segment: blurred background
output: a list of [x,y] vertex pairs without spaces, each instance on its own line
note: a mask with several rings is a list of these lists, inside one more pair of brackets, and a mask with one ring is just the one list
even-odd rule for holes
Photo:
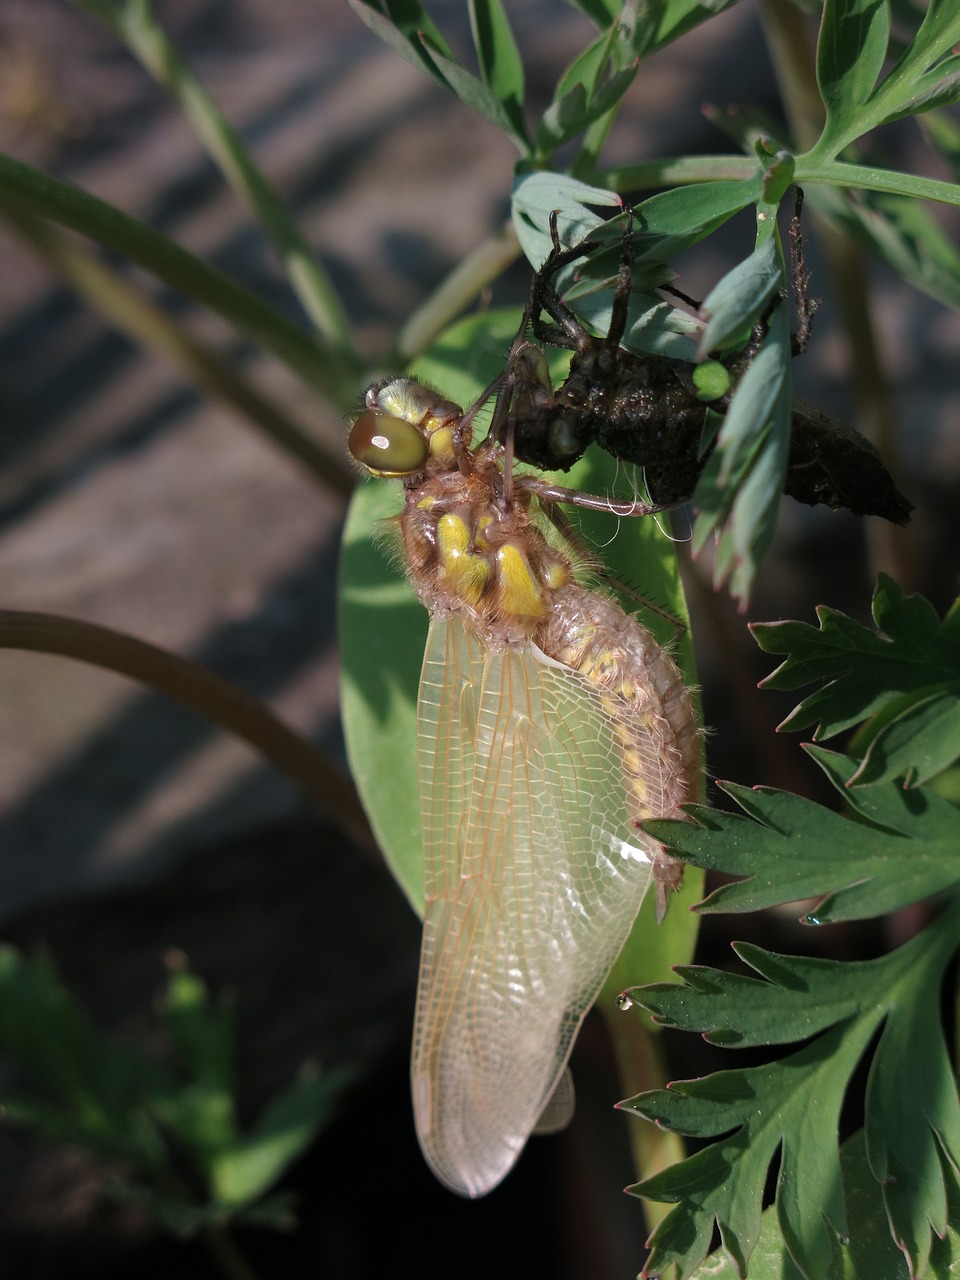
[[[243,1098],[253,1111],[307,1059],[358,1065],[360,1075],[337,1121],[292,1173],[302,1227],[291,1237],[243,1236],[259,1275],[370,1277],[400,1263],[408,1275],[476,1275],[629,1276],[640,1268],[644,1227],[639,1204],[619,1194],[632,1176],[622,1118],[610,1113],[607,1046],[589,1023],[578,1051],[582,1121],[564,1136],[534,1142],[506,1184],[481,1205],[462,1204],[433,1184],[415,1149],[405,1075],[419,939],[417,922],[384,869],[250,751],[184,709],[113,675],[55,657],[0,650],[0,936],[28,949],[45,947],[99,1025],[148,1045],[165,952],[180,947],[215,991],[231,991],[237,1011]],[[291,725],[340,757],[335,621],[336,561],[345,501],[223,407],[195,393],[166,362],[119,337],[0,224],[0,608],[55,612],[120,629],[198,659],[265,700]],[[332,274],[366,358],[385,351],[401,323],[469,250],[506,219],[514,154],[511,143],[376,40],[341,0],[156,0],[158,17],[289,204]],[[273,254],[169,100],[113,36],[63,0],[5,0],[0,8],[0,148],[114,203],[209,260],[302,324]],[[777,543],[761,574],[750,618],[803,617],[824,602],[865,620],[877,567],[891,568],[942,609],[953,599],[959,556],[953,529],[957,492],[957,317],[875,269],[871,274],[881,353],[900,425],[893,473],[919,511],[904,538],[785,498]],[[0,1253],[12,1275],[48,1277],[213,1273],[194,1246],[160,1242],[135,1209],[105,1208],[98,1200],[99,1164],[0,1128]],[[745,2],[649,61],[626,100],[608,162],[731,149],[700,109],[741,92],[779,116],[757,11]],[[818,772],[772,730],[792,703],[753,689],[772,664],[754,649],[729,601],[711,595],[706,567],[687,565],[712,775],[818,793]],[[343,436],[344,421],[267,356],[137,271],[128,274],[332,442]],[[509,8],[528,64],[529,96],[547,101],[558,73],[585,42],[586,20],[557,0],[529,0]],[[810,352],[795,365],[798,391],[849,419],[848,357],[807,219],[812,292],[823,299]],[[737,221],[685,265],[680,288],[701,297],[751,243],[750,225]],[[470,47],[465,5],[444,1],[430,10],[457,49]],[[789,949],[796,914],[769,925],[738,919],[736,933]],[[529,270],[520,263],[496,284],[493,302],[521,302]],[[722,961],[730,924],[710,923],[703,960]],[[676,1075],[717,1065],[681,1060]]]

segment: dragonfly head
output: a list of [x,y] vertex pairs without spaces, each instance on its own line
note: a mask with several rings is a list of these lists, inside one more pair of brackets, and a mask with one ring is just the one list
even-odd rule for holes
[[416,475],[434,463],[436,469],[449,469],[455,463],[456,433],[463,419],[463,409],[412,377],[396,377],[369,387],[364,398],[365,409],[354,422],[348,438],[348,448],[352,457],[371,474],[381,477],[404,477]]

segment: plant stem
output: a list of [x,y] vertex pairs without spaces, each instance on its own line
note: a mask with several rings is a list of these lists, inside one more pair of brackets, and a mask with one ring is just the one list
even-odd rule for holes
[[286,726],[260,701],[193,660],[97,624],[50,614],[0,609],[0,648],[55,654],[95,665],[146,685],[174,699],[243,740],[316,800],[356,842],[369,851],[376,848],[349,777],[324,752]]
[[48,223],[5,203],[0,196],[0,215],[40,256],[112,324],[137,343],[161,353],[176,364],[187,380],[236,409],[244,420],[293,457],[297,458],[327,488],[347,499],[354,488],[353,477],[342,450],[331,449],[264,396],[217,353],[189,335],[164,312],[143,297],[118,274]]
[[[658,1033],[650,1028],[648,1016],[637,1009],[622,1010],[609,1000],[603,1000],[599,1005],[613,1043],[621,1089],[624,1098],[653,1089],[665,1088],[668,1081]],[[682,1138],[678,1135],[634,1116],[626,1115],[634,1164],[638,1180],[645,1179],[683,1159],[685,1154]],[[667,1215],[672,1206],[644,1199],[642,1204],[650,1231]]]
[[133,53],[156,80],[167,89],[230,184],[247,203],[258,223],[277,249],[289,281],[310,318],[331,345],[347,355],[354,354],[349,325],[331,281],[314,256],[289,213],[252,158],[241,138],[226,120],[194,73],[188,68],[158,22],[150,0],[126,0],[120,5],[102,0],[72,0],[76,6],[96,18],[126,42]]
[[[848,347],[854,406],[854,426],[875,445],[890,469],[897,473],[896,444],[898,433],[893,393],[880,355],[869,301],[869,282],[861,251],[847,235],[821,220],[821,246]],[[792,133],[801,147],[811,148],[819,135],[824,113],[816,82],[813,52],[808,24],[790,0],[761,0],[761,12],[766,36]],[[802,157],[797,161],[796,181],[835,182],[862,188],[906,194],[913,176],[839,163],[818,164],[808,176]],[[866,532],[874,572],[885,571],[909,587],[913,576],[904,531],[883,521],[871,521]],[[829,206],[836,193],[828,191],[812,195],[810,203],[829,217]],[[945,196],[949,190],[953,204],[960,200],[960,188],[942,182]],[[926,178],[915,181],[927,189]]]
[[470,252],[409,318],[399,333],[390,360],[403,367],[431,346],[441,331],[488,285],[519,257],[520,245],[509,219],[500,229],[489,236]]
[[241,1252],[231,1234],[224,1228],[209,1225],[204,1228],[201,1234],[205,1245],[217,1264],[223,1276],[230,1280],[259,1280],[258,1276]]
[[6,205],[71,228],[141,266],[175,290],[218,313],[259,346],[271,351],[307,384],[340,409],[347,410],[354,401],[361,370],[358,362],[341,352],[320,349],[308,335],[249,290],[145,224],[92,195],[9,156],[0,153],[0,193]]

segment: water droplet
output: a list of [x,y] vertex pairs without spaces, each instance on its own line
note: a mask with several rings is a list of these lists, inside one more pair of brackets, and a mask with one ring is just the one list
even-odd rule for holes
[[616,998],[616,1006],[621,1011],[627,1011],[633,1007],[634,1002],[631,996],[626,992],[621,992]]
[[822,925],[820,919],[815,916],[807,913],[806,915],[802,916],[800,922],[805,925],[816,926]]

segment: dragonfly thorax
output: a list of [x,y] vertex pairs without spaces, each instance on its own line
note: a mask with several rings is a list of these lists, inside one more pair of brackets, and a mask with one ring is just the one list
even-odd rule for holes
[[480,471],[466,477],[458,471],[437,475],[407,491],[406,507],[400,521],[410,578],[422,602],[431,612],[456,613],[488,645],[498,649],[539,637],[550,614],[554,595],[573,579],[571,561],[549,543],[530,515],[528,495],[518,494],[505,504],[498,493],[499,471]]

